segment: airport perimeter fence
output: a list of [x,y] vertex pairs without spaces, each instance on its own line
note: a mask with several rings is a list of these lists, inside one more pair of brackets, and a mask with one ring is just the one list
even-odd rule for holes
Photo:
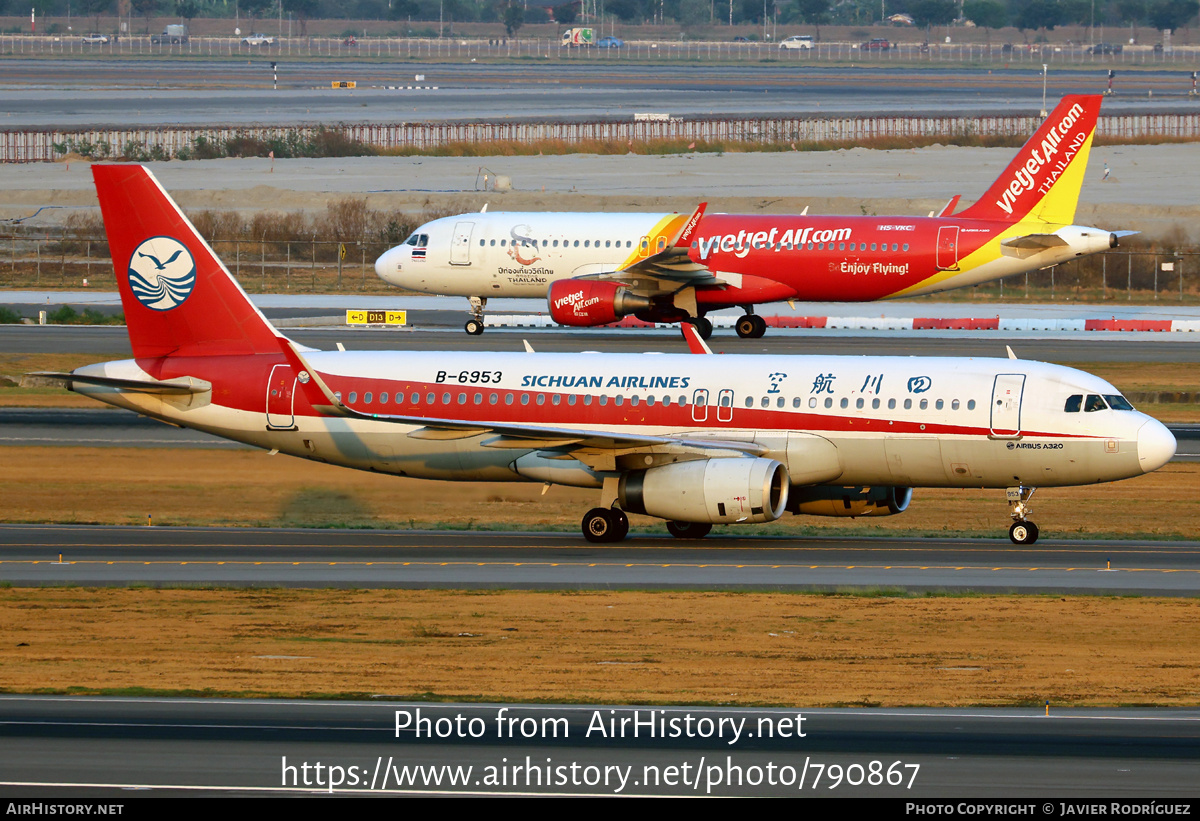
[[[1200,304],[1200,247],[1172,249],[1120,249],[1086,257],[1051,268],[936,296],[938,300],[1062,301]],[[377,240],[341,241],[314,238],[306,240],[278,241],[208,239],[214,250],[247,291],[258,293],[337,293],[388,292],[394,290],[376,277],[373,262],[392,244]],[[0,290],[58,289],[116,291],[113,266],[105,239],[96,237],[36,235],[29,233],[0,237]]]
[[[423,151],[456,144],[536,144],[550,141],[571,144],[603,142],[644,143],[683,141],[772,145],[827,144],[866,144],[885,139],[945,139],[987,137],[1023,138],[1037,130],[1042,118],[1030,115],[949,116],[747,117],[685,117],[648,113],[633,118],[583,121],[541,120],[490,122],[446,122],[372,123],[306,126],[232,125],[0,130],[0,162],[50,162],[72,151],[92,159],[122,158],[133,161],[191,158],[233,143],[281,146],[278,156],[290,145],[311,144],[331,135],[383,151]],[[1100,116],[1097,127],[1097,137],[1131,140],[1200,139],[1200,111],[1181,113],[1124,114]]]
[[[451,36],[442,38],[392,37],[335,38],[327,37],[275,37],[272,44],[252,45],[237,37],[190,37],[186,43],[155,42],[147,35],[120,35],[105,43],[83,42],[82,35],[0,35],[0,53],[38,55],[240,57],[284,58],[288,57],[383,58],[414,60],[528,59],[603,62],[636,61],[729,62],[775,61],[789,64],[848,62],[871,64],[926,63],[1002,65],[1094,65],[1104,67],[1156,65],[1195,68],[1200,56],[1200,46],[1157,47],[1152,45],[1115,45],[1061,44],[897,43],[886,49],[864,48],[857,42],[819,42],[811,49],[788,49],[773,41],[751,42],[626,40],[620,48],[563,47],[559,39],[531,38],[471,39]],[[1122,40],[1123,31],[1113,37]]]

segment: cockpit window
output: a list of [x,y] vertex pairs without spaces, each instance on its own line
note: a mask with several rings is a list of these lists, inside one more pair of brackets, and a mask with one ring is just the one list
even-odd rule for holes
[[1093,412],[1108,409],[1108,406],[1100,395],[1088,395],[1085,404],[1085,412]]
[[416,247],[423,248],[427,247],[428,241],[428,235],[424,234],[419,234],[417,237]]
[[1134,410],[1134,409],[1130,402],[1124,397],[1118,394],[1119,395],[1105,395],[1105,398],[1112,409],[1117,410]]
[[409,237],[403,244],[410,246],[416,246],[419,235],[415,233]]
[[1073,413],[1081,411],[1083,395],[1077,395],[1068,396],[1066,401],[1064,411],[1068,413]]

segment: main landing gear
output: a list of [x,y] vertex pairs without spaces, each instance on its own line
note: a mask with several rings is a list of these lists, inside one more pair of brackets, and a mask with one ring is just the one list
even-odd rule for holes
[[669,533],[674,537],[678,539],[702,539],[711,531],[712,527],[711,523],[695,522],[687,522],[669,521],[666,526]]
[[471,335],[481,335],[484,331],[484,319],[483,315],[487,300],[483,298],[472,295],[469,299],[472,318],[466,322],[464,328],[467,333]]
[[735,327],[738,336],[745,339],[757,339],[764,336],[766,329],[766,323],[763,318],[748,311],[748,312],[737,320]]
[[694,317],[683,320],[693,324],[697,332],[702,339],[706,340],[710,338],[713,331],[713,327],[711,321],[702,316],[700,317]]
[[618,508],[593,508],[584,515],[582,522],[582,531],[586,540],[593,543],[618,542],[624,539],[628,535],[629,525],[628,515]]
[[1011,515],[1014,521],[1009,531],[1010,538],[1013,543],[1023,545],[1036,543],[1039,535],[1039,528],[1027,518],[1033,513],[1031,507],[1028,503],[1036,488],[1020,486],[1013,488],[1008,488],[1006,492],[1009,503],[1012,508]]

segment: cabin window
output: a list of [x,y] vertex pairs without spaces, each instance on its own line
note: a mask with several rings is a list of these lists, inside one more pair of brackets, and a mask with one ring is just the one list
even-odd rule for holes
[[732,392],[727,393],[723,392],[724,395],[720,396],[719,403],[720,407],[728,408],[732,408]]
[[417,405],[420,404],[420,394],[415,392],[411,394],[410,399],[411,404]]
[[817,404],[817,397],[810,397],[808,404],[809,408],[816,408]]
[[498,395],[495,393],[491,393],[489,396],[489,404],[494,405],[498,404]]
[[545,405],[545,395],[540,393],[536,395],[536,405]]
[[529,405],[529,395],[526,393],[522,393],[521,396],[520,401],[522,405]]
[[849,404],[848,398],[843,397],[840,402],[840,408],[844,409],[848,408]]
[[639,403],[639,397],[635,395],[630,397],[630,402],[631,406],[635,406],[636,407]]
[[928,409],[928,399],[921,399],[919,404],[920,410],[924,410]]
[[687,407],[688,401],[686,395],[680,395],[678,402],[679,406],[683,407]]
[[575,240],[574,243],[574,247],[578,248],[580,243],[579,244],[579,240]]
[[942,410],[944,406],[944,401],[941,399],[937,399],[934,407],[938,410]]
[[1088,395],[1084,407],[1085,412],[1091,412],[1108,409],[1108,407],[1103,398],[1098,395]]
[[479,243],[480,247],[484,247],[486,244],[486,240],[482,239],[480,239]]
[[500,240],[500,244],[501,248],[506,246],[506,242],[505,238]]
[[960,401],[956,399],[951,402],[951,409],[955,411],[959,410],[960,406]]
[[802,403],[801,397],[794,397],[792,404],[793,408],[800,408]]
[[896,399],[892,398],[888,400],[888,409],[893,411],[896,407]]
[[[389,400],[389,394],[385,392],[385,393],[380,394],[380,400],[381,404],[387,404]],[[400,397],[398,393],[398,402]]]
[[451,395],[448,391],[442,395],[442,404],[451,404],[452,398],[451,400]]
[[870,246],[870,250],[872,251],[876,251],[876,243],[871,243]]
[[904,409],[909,411],[912,407],[912,402],[911,398],[906,398],[904,401]]
[[436,395],[432,392],[427,394],[426,399],[426,403],[431,405],[436,403]]
[[838,250],[840,251],[845,250],[846,244],[847,243],[842,242],[838,244]]
[[824,405],[825,408],[832,408],[833,405],[833,401],[831,397],[827,397],[825,400]]
[[368,404],[372,403],[373,396],[372,392],[367,392],[364,396],[364,403]]
[[508,393],[505,397],[505,405],[512,405],[514,401],[514,394]]
[[880,409],[880,399],[874,398],[872,401],[872,409]]
[[338,391],[334,393],[335,398],[340,402],[342,399],[342,392]]
[[618,395],[614,397],[614,404],[620,406],[624,404],[624,395]]
[[968,401],[967,405],[967,409],[970,410],[974,410],[976,405],[975,399],[974,401],[973,399]]
[[608,403],[608,399],[607,395],[600,395],[599,400],[599,404],[602,406],[606,406]]
[[864,399],[861,397],[856,400],[856,409],[863,409],[865,404]]
[[[745,400],[745,405],[748,409],[753,407],[753,397],[747,396]],[[763,400],[764,406],[767,400],[764,396]]]
[[473,399],[474,405],[479,405],[483,403],[483,395],[480,393],[475,393]]
[[494,247],[496,245],[496,241],[497,240],[493,239],[490,241],[490,245]]
[[654,406],[656,401],[654,395],[650,395],[646,397],[646,402],[648,406]]
[[605,243],[605,248],[610,248],[611,246],[611,240],[606,240]]
[[553,405],[560,405],[561,403],[562,395],[558,394],[553,394],[551,400]]
[[352,404],[357,402],[357,395],[355,391],[352,391],[349,393],[348,402]]
[[589,240],[585,240],[584,242],[584,246],[585,248],[590,247],[590,242]]
[[1123,395],[1103,395],[1110,407],[1115,410],[1134,410],[1133,406],[1128,401]]
[[909,251],[910,246],[908,243],[904,243],[901,249],[905,252]]
[[574,406],[577,401],[577,397],[574,393],[568,396],[568,406]]
[[589,394],[584,396],[584,405],[589,407],[592,403],[592,395]]

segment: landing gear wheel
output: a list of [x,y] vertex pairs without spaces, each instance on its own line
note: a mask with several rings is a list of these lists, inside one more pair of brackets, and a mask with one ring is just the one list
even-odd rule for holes
[[1038,528],[1034,523],[1026,521],[1016,521],[1010,528],[1009,535],[1012,542],[1016,544],[1032,544],[1037,541],[1039,534]]
[[766,322],[762,317],[752,314],[746,314],[739,318],[735,327],[738,336],[742,338],[750,338],[755,339],[760,338],[765,334],[766,328]]
[[666,526],[669,533],[674,537],[678,539],[702,539],[711,531],[712,525],[708,523],[686,522],[668,521]]
[[629,530],[629,520],[627,514],[623,511],[616,508],[611,508],[609,513],[613,520],[613,531],[611,541],[616,542],[624,540],[628,534]]
[[695,326],[697,332],[702,339],[706,340],[710,338],[713,331],[713,327],[711,321],[704,317],[697,317],[686,320]]
[[481,335],[484,331],[484,324],[481,318],[472,318],[466,322],[464,327],[466,332],[471,335]]
[[628,519],[624,512],[616,509],[594,508],[586,513],[582,521],[582,529],[585,539],[592,543],[614,542],[622,540],[628,533]]

